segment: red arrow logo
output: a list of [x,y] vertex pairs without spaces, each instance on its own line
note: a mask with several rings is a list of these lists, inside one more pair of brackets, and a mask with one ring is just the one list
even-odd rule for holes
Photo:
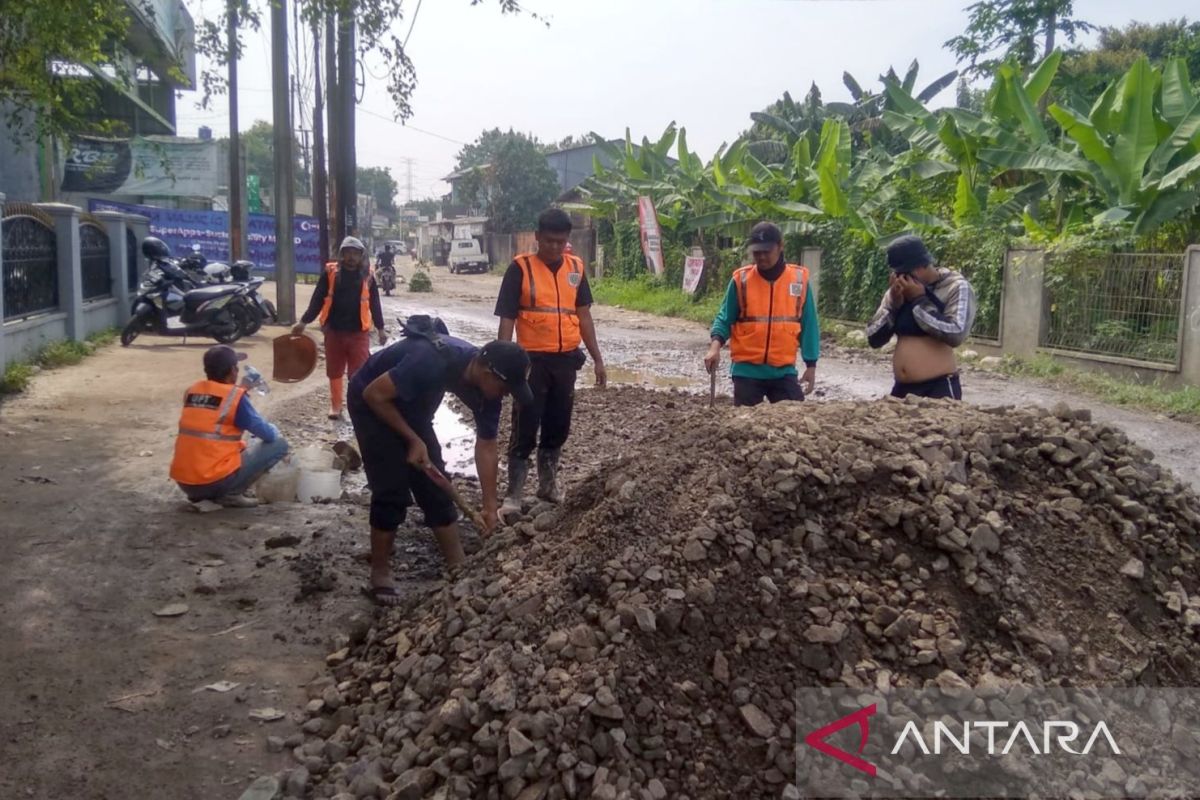
[[857,724],[861,735],[861,743],[856,753],[861,754],[865,748],[869,737],[869,718],[877,713],[877,704],[871,704],[805,736],[805,743],[821,752],[873,777],[876,777],[876,767],[856,755],[837,748],[826,741],[830,736],[847,727]]

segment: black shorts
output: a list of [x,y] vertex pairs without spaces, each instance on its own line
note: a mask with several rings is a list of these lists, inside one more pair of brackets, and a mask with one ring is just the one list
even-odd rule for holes
[[927,381],[916,383],[907,383],[895,382],[890,396],[901,398],[911,395],[933,399],[947,399],[962,400],[962,389],[958,372]]
[[802,401],[806,398],[796,375],[789,375],[776,379],[759,379],[733,376],[732,380],[735,406],[754,406],[760,404],[764,399],[773,404],[782,401]]
[[[393,532],[405,521],[408,507],[415,501],[422,511],[429,526],[435,528],[453,524],[458,518],[458,512],[450,496],[435,484],[425,472],[413,468],[407,462],[407,444],[399,434],[379,419],[367,407],[351,402],[348,407],[363,461],[363,466],[371,493],[370,524],[373,529]],[[413,427],[426,446],[431,460],[440,471],[446,471],[440,446],[430,423]]]

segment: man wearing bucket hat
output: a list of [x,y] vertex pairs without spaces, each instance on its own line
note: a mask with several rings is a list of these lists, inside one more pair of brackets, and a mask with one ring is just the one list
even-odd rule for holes
[[898,338],[893,357],[894,386],[890,395],[900,398],[910,395],[932,398],[963,399],[954,351],[969,335],[976,313],[976,303],[970,283],[959,273],[935,266],[934,258],[920,238],[911,235],[898,238],[888,248],[889,286],[876,313],[866,328],[868,343],[875,348],[881,348],[894,336]]
[[[195,383],[185,392],[170,474],[191,501],[211,500],[229,507],[254,507],[258,501],[244,494],[247,488],[286,455],[288,446],[276,427],[263,419],[252,406],[245,388],[237,385],[238,365],[246,356],[225,345],[218,345],[207,349],[203,361],[206,378]],[[248,450],[243,440],[243,432],[248,432],[260,440],[260,444]]]
[[[783,254],[783,234],[777,226],[769,222],[759,222],[751,231],[748,247],[755,263],[742,267],[734,272],[721,307],[711,328],[711,343],[703,362],[710,373],[716,369],[722,345],[730,344],[735,406],[753,406],[762,402],[799,401],[813,391],[820,350],[820,331],[814,298],[809,285],[809,273],[806,267],[787,263]],[[802,387],[797,378],[796,361],[798,350],[806,363]]]
[[513,342],[494,341],[480,348],[448,334],[439,320],[415,316],[407,322],[402,340],[372,355],[350,382],[348,408],[358,442],[370,490],[371,574],[367,594],[379,605],[395,605],[399,600],[389,562],[396,533],[414,500],[423,512],[425,523],[432,528],[448,568],[458,567],[464,559],[454,500],[439,484],[445,466],[432,421],[447,391],[457,396],[473,413],[476,432],[475,459],[482,496],[483,537],[490,535],[498,520],[498,432],[502,398],[511,393],[516,404],[526,406],[533,400],[528,380],[530,361],[525,350]]
[[292,330],[293,334],[302,334],[307,324],[319,320],[324,336],[327,377],[330,381],[331,403],[330,419],[342,418],[343,394],[346,376],[352,378],[369,356],[370,330],[375,328],[380,346],[387,342],[378,287],[368,267],[363,242],[352,236],[348,236],[341,242],[338,261],[326,263],[324,277],[318,283],[306,311]]

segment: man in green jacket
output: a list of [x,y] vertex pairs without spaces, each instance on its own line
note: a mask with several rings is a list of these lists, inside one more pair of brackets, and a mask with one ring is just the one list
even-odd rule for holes
[[[732,277],[722,305],[711,328],[711,343],[703,362],[710,373],[717,368],[721,348],[727,341],[730,345],[735,406],[753,406],[762,402],[799,401],[813,391],[820,350],[819,321],[806,267],[786,263],[783,254],[783,237],[779,227],[769,222],[761,222],[752,229],[748,246],[755,263],[739,268]],[[796,358],[799,350],[806,366],[802,386],[797,377]]]

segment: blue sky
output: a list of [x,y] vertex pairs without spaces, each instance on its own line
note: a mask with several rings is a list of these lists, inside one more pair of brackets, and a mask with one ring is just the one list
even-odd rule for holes
[[[869,86],[891,64],[900,72],[916,57],[927,80],[956,66],[941,44],[966,26],[965,0],[522,0],[528,8],[549,18],[549,28],[528,16],[502,17],[493,0],[472,8],[468,0],[423,0],[407,49],[417,68],[419,84],[412,101],[416,111],[407,128],[390,121],[391,105],[383,85],[381,61],[368,59],[365,96],[356,121],[359,164],[391,167],[405,195],[406,158],[413,159],[413,194],[419,198],[446,190],[439,179],[452,170],[459,143],[473,140],[485,127],[516,128],[548,141],[592,131],[619,137],[628,125],[636,138],[658,135],[672,119],[687,128],[690,146],[706,158],[749,125],[749,112],[761,109],[789,90],[799,100],[815,80],[826,101],[849,99],[840,77],[845,69]],[[1194,0],[1157,0],[1135,4],[1118,0],[1075,0],[1077,16],[1099,25],[1123,25],[1131,20],[1157,21],[1197,14]],[[242,65],[241,127],[271,118],[269,35],[251,33]],[[194,135],[200,124],[212,127],[216,136],[228,135],[227,100],[218,97],[212,110],[197,110],[198,93],[185,93],[178,105],[179,134]],[[197,19],[224,0],[187,0]]]

